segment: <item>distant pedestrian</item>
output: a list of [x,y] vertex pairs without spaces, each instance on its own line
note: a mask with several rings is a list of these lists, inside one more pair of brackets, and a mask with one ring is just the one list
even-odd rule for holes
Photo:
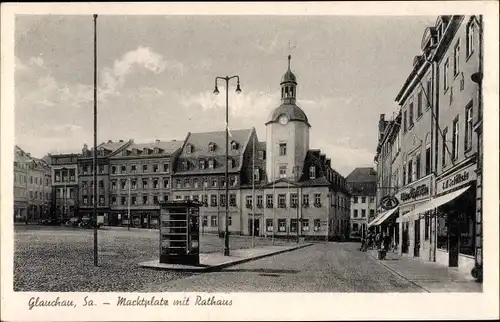
[[387,251],[388,251],[390,247],[391,243],[391,238],[389,234],[385,233],[384,232],[383,242],[383,246],[386,252]]
[[375,241],[377,249],[380,249],[381,247],[382,239],[382,235],[380,231],[375,237]]

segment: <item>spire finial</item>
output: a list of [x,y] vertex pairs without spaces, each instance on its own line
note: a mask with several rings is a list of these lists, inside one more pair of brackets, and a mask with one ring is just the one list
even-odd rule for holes
[[291,60],[291,55],[288,55],[288,70],[290,70]]

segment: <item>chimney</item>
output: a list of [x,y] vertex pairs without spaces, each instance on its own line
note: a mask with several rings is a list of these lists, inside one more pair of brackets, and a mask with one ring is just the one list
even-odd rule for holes
[[331,159],[326,159],[326,161],[325,162],[328,167],[331,167]]
[[119,143],[123,143],[123,140],[119,140]]
[[107,144],[108,143],[109,144],[114,142],[112,140],[108,140]]

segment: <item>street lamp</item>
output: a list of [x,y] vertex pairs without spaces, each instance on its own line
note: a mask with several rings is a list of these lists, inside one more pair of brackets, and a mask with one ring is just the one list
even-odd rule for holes
[[67,168],[65,167],[64,166],[61,170],[61,175],[63,183],[63,211],[61,211],[61,226],[63,223],[63,214],[65,218],[66,216],[66,203],[67,205],[66,198],[66,192],[67,188],[65,176],[65,171],[67,174]]
[[215,78],[215,88],[213,93],[216,95],[220,93],[217,86],[217,80],[224,80],[226,84],[226,119],[225,128],[226,132],[225,149],[225,225],[224,248],[224,256],[230,256],[229,247],[229,236],[228,217],[229,209],[228,186],[228,143],[229,139],[228,122],[228,92],[229,80],[236,78],[237,82],[236,92],[238,95],[241,91],[240,85],[239,76],[235,75],[230,77],[219,77],[219,76]]

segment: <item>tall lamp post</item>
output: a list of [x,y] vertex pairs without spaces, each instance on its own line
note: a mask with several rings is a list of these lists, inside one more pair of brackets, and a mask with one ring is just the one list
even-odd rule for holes
[[230,80],[236,78],[237,82],[236,93],[240,93],[241,92],[239,76],[235,75],[230,77],[219,77],[219,76],[215,78],[215,88],[213,93],[216,95],[220,93],[217,86],[217,80],[224,80],[226,84],[226,118],[225,129],[226,133],[225,148],[225,206],[225,224],[224,247],[224,256],[230,256],[229,247],[229,238],[228,215],[229,211],[228,184],[228,145],[229,140],[228,121],[228,88]]
[[63,211],[61,211],[61,226],[63,223],[63,218],[66,217],[67,197],[67,183],[65,173],[67,173],[67,168],[63,167],[61,170],[61,176],[63,183]]

